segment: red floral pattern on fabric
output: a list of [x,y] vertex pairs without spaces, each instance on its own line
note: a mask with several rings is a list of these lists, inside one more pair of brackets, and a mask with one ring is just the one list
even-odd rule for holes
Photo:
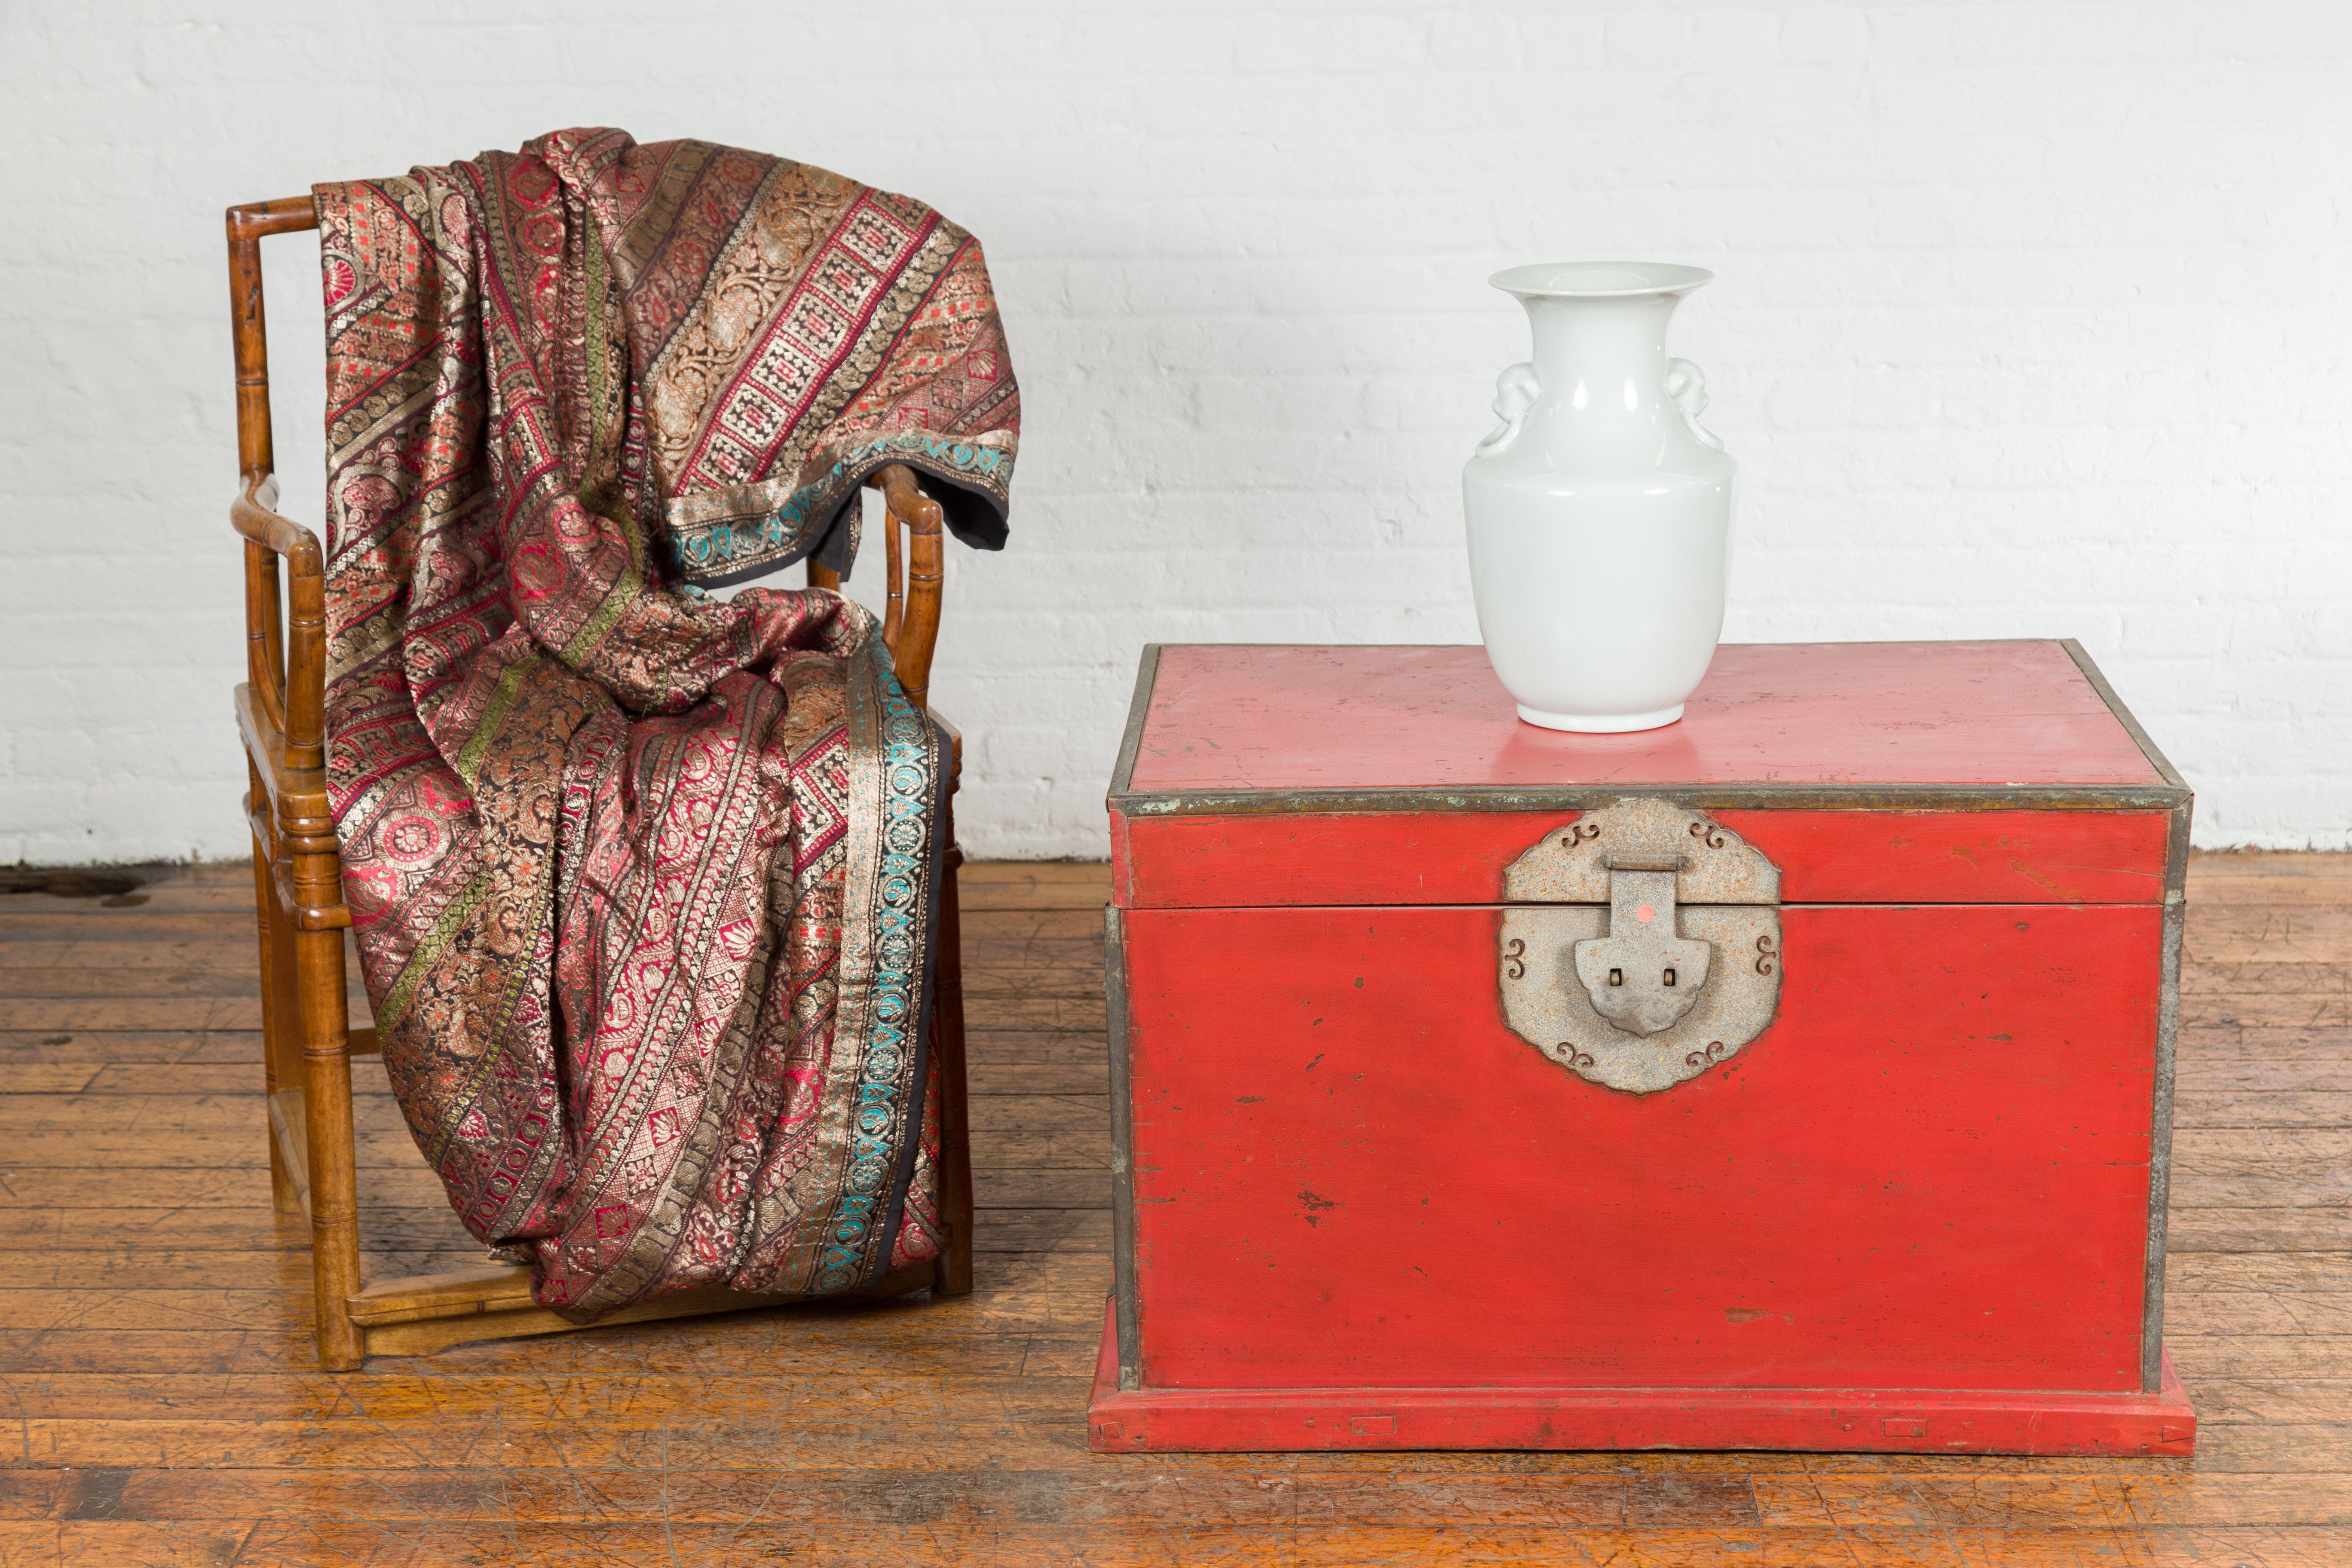
[[[935,1109],[921,1019],[938,852],[940,736],[900,693],[870,616],[830,592],[748,590],[726,604],[677,588],[678,508],[710,497],[669,459],[684,431],[711,427],[736,373],[670,374],[664,357],[740,300],[745,272],[778,265],[759,204],[798,190],[805,225],[830,236],[865,204],[946,227],[925,209],[802,166],[697,142],[639,147],[618,131],[581,131],[398,178],[319,187],[329,346],[331,784],[362,963],[392,1083],[412,1131],[471,1232],[503,1255],[534,1263],[540,1300],[583,1321],[649,1295],[717,1282],[756,1292],[830,1292],[938,1252]],[[790,416],[766,462],[874,447],[870,398],[933,357],[922,301],[970,282],[979,254],[964,236],[928,270],[911,256],[892,286],[912,300],[880,333],[847,322],[840,363],[872,363]],[[824,310],[784,316],[794,289],[772,287],[741,327],[761,342],[826,329]],[[1009,474],[1018,400],[1003,396],[967,433],[995,456],[996,500]],[[880,425],[884,447],[924,427],[934,405],[902,395]],[[1001,334],[971,343],[1000,363]]]

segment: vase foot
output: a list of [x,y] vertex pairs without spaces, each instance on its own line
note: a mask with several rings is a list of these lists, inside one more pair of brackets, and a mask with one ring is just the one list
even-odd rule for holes
[[1685,704],[1677,703],[1671,707],[1640,713],[1614,715],[1578,715],[1553,713],[1532,709],[1523,704],[1517,705],[1517,715],[1526,722],[1552,730],[1576,732],[1610,733],[1638,731],[1666,726],[1681,720]]

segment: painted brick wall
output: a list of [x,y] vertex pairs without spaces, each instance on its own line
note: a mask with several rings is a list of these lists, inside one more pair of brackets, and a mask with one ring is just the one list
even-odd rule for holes
[[[2352,394],[2347,246],[2352,171],[2352,6],[2324,3],[1500,4],[1448,7],[1204,0],[1143,5],[406,4],[340,7],[121,0],[104,6],[9,6],[0,23],[1,213],[0,863],[244,853],[226,692],[239,665],[236,560],[222,517],[233,474],[220,208],[598,121],[781,151],[930,199],[986,240],[1028,401],[1011,552],[955,556],[937,696],[971,737],[966,839],[986,855],[1098,854],[1100,798],[1141,641],[1474,639],[1455,485],[1499,368],[1525,353],[1519,314],[1483,278],[1522,259],[1629,255],[1703,264],[1720,277],[1685,308],[1675,348],[1710,372],[1713,426],[1744,465],[1731,638],[2077,636],[2199,788],[2201,843],[2352,846]],[[281,460],[292,510],[318,508],[318,310],[306,240],[272,242]]]

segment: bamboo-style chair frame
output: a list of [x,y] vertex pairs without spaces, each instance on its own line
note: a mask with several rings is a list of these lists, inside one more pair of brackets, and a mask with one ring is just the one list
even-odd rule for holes
[[[309,195],[232,206],[226,211],[240,480],[229,518],[244,542],[247,679],[235,689],[236,715],[248,762],[247,815],[253,834],[272,1194],[278,1213],[308,1215],[311,1226],[316,1339],[320,1365],[331,1372],[356,1369],[367,1354],[416,1355],[469,1341],[569,1331],[577,1326],[532,1302],[528,1268],[494,1265],[415,1278],[362,1281],[351,1057],[378,1050],[373,1027],[349,1025],[344,939],[351,922],[325,783],[323,556],[319,534],[277,512],[259,240],[319,226]],[[971,1205],[955,844],[950,803],[930,1041],[940,1068],[941,1207],[948,1236],[940,1259],[890,1274],[862,1294],[887,1298],[929,1285],[936,1295],[969,1292],[972,1269]],[[890,466],[870,481],[887,500],[886,637],[909,700],[924,708],[942,599],[942,513],[905,467]],[[732,1310],[793,1300],[709,1289],[648,1300],[603,1320],[609,1324]],[[950,796],[961,769],[961,737],[942,721],[951,741]],[[811,562],[811,584],[838,588],[836,574]]]

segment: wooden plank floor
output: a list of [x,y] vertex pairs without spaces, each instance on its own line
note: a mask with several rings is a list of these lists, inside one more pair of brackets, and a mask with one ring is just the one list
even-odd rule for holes
[[[2193,1462],[1665,1454],[1101,1457],[1086,1452],[1083,1408],[1109,1267],[1097,867],[973,866],[964,880],[982,1247],[977,1291],[965,1300],[789,1310],[473,1346],[334,1377],[310,1369],[306,1231],[269,1212],[247,868],[180,871],[125,900],[0,896],[0,1385],[16,1434],[0,1466],[0,1563],[965,1564],[1444,1563],[2060,1565],[2352,1565],[2352,857],[2204,857],[2193,871],[2174,1198],[2168,1340],[2205,1424]],[[373,1062],[362,1063],[362,1201],[372,1273],[413,1273],[474,1258],[415,1154]]]

